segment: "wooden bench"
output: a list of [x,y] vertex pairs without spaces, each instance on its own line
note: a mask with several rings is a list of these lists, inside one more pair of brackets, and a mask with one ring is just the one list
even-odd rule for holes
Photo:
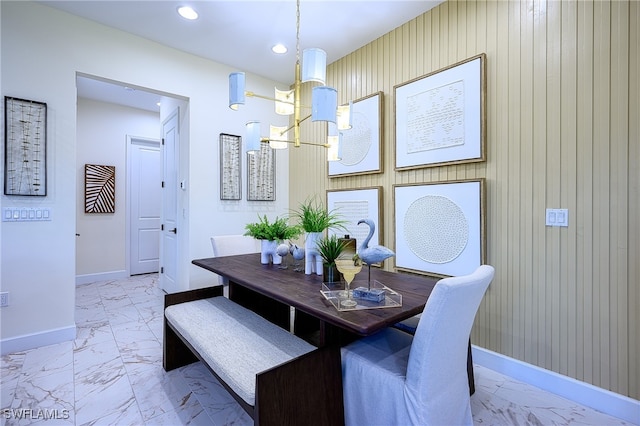
[[202,361],[225,388],[253,419],[255,424],[266,425],[284,425],[288,424],[325,425],[344,424],[343,409],[340,352],[337,347],[316,348],[303,340],[247,309],[222,296],[222,286],[165,295],[163,366],[166,372],[198,360]]

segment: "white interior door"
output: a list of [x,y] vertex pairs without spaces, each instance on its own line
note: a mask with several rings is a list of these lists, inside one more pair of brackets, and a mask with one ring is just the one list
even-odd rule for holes
[[128,148],[129,153],[130,235],[130,274],[134,275],[155,272],[159,271],[161,217],[162,205],[162,193],[161,189],[162,175],[162,167],[160,145],[160,141],[156,140],[131,137]]
[[177,236],[179,231],[178,226],[178,184],[179,144],[178,109],[163,123],[162,166],[163,187],[162,192],[162,222],[160,234],[161,248],[160,287],[168,293],[172,293],[183,290],[179,285],[178,274],[178,240]]

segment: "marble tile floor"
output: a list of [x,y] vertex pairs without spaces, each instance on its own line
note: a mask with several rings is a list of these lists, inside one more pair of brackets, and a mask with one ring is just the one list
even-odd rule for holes
[[[168,373],[162,369],[162,327],[163,293],[157,286],[158,274],[149,274],[122,280],[98,282],[77,287],[76,298],[77,340],[2,356],[0,390],[1,402],[0,425],[193,425],[249,425],[253,422],[201,363],[195,363]],[[623,425],[628,423],[517,381],[480,366],[475,366],[476,392],[472,397],[474,425]]]

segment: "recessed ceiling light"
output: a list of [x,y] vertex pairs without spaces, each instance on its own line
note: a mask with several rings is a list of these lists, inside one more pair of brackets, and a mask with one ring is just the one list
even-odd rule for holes
[[192,8],[188,6],[182,6],[178,8],[178,13],[184,18],[190,20],[194,20],[198,18],[198,13]]
[[277,54],[283,54],[287,52],[288,51],[287,47],[282,44],[277,44],[272,47],[272,51]]

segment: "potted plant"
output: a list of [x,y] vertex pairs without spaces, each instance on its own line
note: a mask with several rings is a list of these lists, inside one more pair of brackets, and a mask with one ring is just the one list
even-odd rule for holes
[[346,246],[346,242],[340,239],[335,234],[324,238],[317,239],[317,250],[323,261],[323,278],[325,282],[336,282],[340,281],[340,275],[336,267],[335,261],[342,253]]
[[314,198],[308,199],[298,207],[292,214],[299,220],[300,225],[304,231],[308,233],[317,232],[322,232],[327,229],[331,228],[336,229],[345,229],[344,225],[348,222],[341,219],[339,215],[333,210],[329,211],[319,202]]
[[305,274],[311,274],[314,272],[318,275],[322,275],[322,260],[317,250],[317,241],[325,230],[330,228],[337,229],[345,229],[346,221],[341,219],[335,211],[325,209],[323,205],[314,197],[313,197],[300,204],[299,208],[293,212],[293,216],[298,219],[300,227],[306,232],[305,239]]
[[270,222],[266,214],[263,216],[258,215],[259,222],[250,223],[245,226],[246,231],[244,235],[251,236],[254,238],[261,240],[261,263],[267,264],[271,261],[275,264],[281,264],[282,258],[277,254],[276,249],[279,242],[297,237],[301,232],[300,227],[289,225],[287,219],[276,217],[274,221]]

